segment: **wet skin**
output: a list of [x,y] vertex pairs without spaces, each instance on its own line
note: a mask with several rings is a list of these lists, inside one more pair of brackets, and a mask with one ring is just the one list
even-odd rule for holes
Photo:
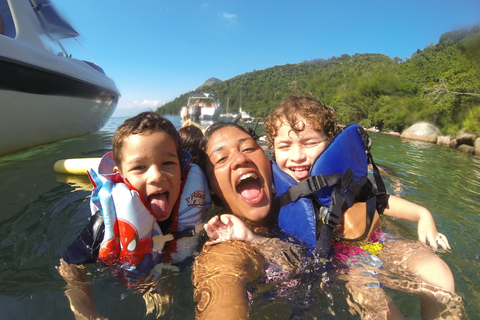
[[210,137],[206,150],[208,160],[206,172],[210,182],[211,192],[217,195],[222,201],[224,205],[224,212],[229,212],[255,222],[263,220],[268,214],[270,210],[272,195],[272,175],[269,161],[263,150],[250,135],[240,129],[228,126],[215,131]]
[[165,132],[154,132],[153,133],[137,134],[128,136],[124,142],[124,146],[122,150],[122,162],[120,166],[114,168],[114,172],[119,172],[140,194],[157,221],[164,221],[169,217],[180,193],[181,177],[181,170],[175,143]]

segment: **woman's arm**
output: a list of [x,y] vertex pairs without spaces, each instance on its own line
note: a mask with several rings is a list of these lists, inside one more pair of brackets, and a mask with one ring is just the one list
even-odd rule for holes
[[253,248],[262,255],[267,263],[274,263],[288,269],[294,268],[293,261],[299,261],[302,255],[298,252],[300,248],[296,245],[282,240],[278,238],[269,238],[256,234],[240,219],[234,215],[230,214],[223,214],[212,218],[203,226],[211,240],[205,243],[208,245],[212,245],[231,240],[237,240],[251,243]]
[[211,246],[205,246],[200,254],[196,259],[193,265],[192,282],[195,287],[194,292],[194,300],[198,302],[196,309],[196,319],[248,319],[248,314],[249,306],[246,288],[247,283],[257,280],[264,275],[264,260],[249,243],[241,241],[228,241]]
[[87,271],[85,267],[72,264],[69,264],[62,259],[60,259],[60,266],[57,268],[60,274],[68,284],[65,294],[69,300],[71,309],[77,320],[84,319],[100,319],[95,312],[95,306],[90,285],[87,282],[85,278]]

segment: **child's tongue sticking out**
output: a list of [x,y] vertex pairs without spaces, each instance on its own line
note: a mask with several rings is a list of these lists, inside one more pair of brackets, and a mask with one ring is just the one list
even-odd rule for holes
[[298,181],[300,181],[308,177],[309,172],[309,168],[307,167],[303,167],[301,168],[290,168],[291,175]]
[[151,195],[148,199],[149,199],[150,207],[153,214],[156,218],[168,216],[169,214],[168,197],[168,193],[166,192],[162,192],[164,193],[159,193]]

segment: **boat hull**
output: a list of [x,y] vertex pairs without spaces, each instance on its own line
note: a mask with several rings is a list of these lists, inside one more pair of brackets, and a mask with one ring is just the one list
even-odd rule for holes
[[8,58],[0,57],[0,67],[2,74],[0,81],[0,155],[3,155],[51,142],[95,132],[104,126],[114,111],[118,102],[119,94],[113,82],[106,76],[86,62],[72,59],[67,60],[79,69],[78,75],[83,74],[85,79],[97,78],[95,82],[89,82],[75,78],[73,76],[27,64],[20,61],[13,61]]
[[79,59],[75,59],[65,53],[56,54],[46,42],[49,37],[37,18],[36,14],[37,10],[48,9],[50,2],[44,1],[34,9],[28,0],[8,0],[8,6],[4,2],[2,9],[4,14],[11,12],[11,16],[6,16],[6,30],[11,30],[0,37],[0,156],[10,153],[51,142],[74,137],[94,132],[103,127],[115,110],[120,94],[113,80],[108,77],[99,66]]
[[116,100],[99,100],[95,101],[79,97],[42,95],[8,90],[0,90],[0,106],[1,110],[0,131],[0,156],[36,146],[60,140],[74,137],[94,132],[102,128],[109,119],[116,108]]

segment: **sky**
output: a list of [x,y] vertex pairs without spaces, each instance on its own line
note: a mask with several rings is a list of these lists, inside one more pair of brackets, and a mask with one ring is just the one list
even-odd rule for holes
[[81,35],[74,40],[70,38],[65,44],[67,51],[75,58],[93,61],[102,67],[115,82],[122,95],[113,116],[132,116],[142,111],[153,110],[189,91],[194,90],[211,77],[227,80],[242,74],[279,65],[293,64],[308,60],[360,53],[378,53],[407,60],[418,49],[423,49],[430,44],[436,44],[443,33],[480,24],[480,0],[406,0],[402,1],[384,0],[231,0],[138,0],[134,1],[118,0],[53,0],[58,10]]

